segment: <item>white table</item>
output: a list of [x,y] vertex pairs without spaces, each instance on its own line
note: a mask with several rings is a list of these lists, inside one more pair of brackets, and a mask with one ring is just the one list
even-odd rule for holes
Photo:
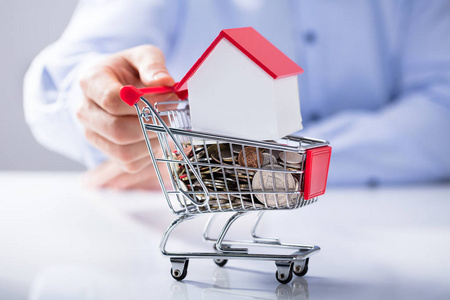
[[[450,299],[450,185],[402,187],[386,187],[374,189],[356,188],[331,188],[315,204],[297,210],[267,213],[261,227],[268,235],[281,237],[282,241],[318,244],[322,248],[321,252],[311,258],[308,273],[304,278],[296,277],[287,285],[280,285],[275,278],[275,264],[271,262],[232,260],[223,268],[217,267],[210,259],[191,260],[186,279],[181,282],[174,281],[169,273],[170,267],[169,259],[159,253],[159,241],[163,231],[175,217],[168,208],[161,193],[97,191],[84,188],[77,173],[24,173],[2,172],[0,176],[0,299],[151,299],[388,299],[393,298]],[[169,245],[177,250],[212,249],[209,243],[206,249],[201,237],[205,217],[186,224]],[[249,231],[250,218],[244,217],[229,234],[239,236]]]

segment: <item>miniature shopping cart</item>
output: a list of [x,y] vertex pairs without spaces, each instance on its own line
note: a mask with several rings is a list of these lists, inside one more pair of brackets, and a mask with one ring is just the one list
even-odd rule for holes
[[[297,209],[313,203],[325,192],[331,149],[327,141],[315,139],[289,136],[277,141],[255,141],[192,131],[187,101],[174,101],[158,103],[153,106],[143,97],[143,93],[168,92],[163,88],[152,88],[138,89],[132,86],[125,86],[120,93],[123,101],[135,106],[153,165],[170,209],[179,217],[168,227],[163,236],[160,245],[161,252],[169,257],[172,265],[171,274],[174,279],[182,280],[186,277],[189,259],[198,258],[211,258],[218,266],[224,266],[229,259],[253,259],[274,261],[277,267],[276,278],[281,283],[288,283],[294,275],[302,276],[308,272],[309,257],[320,250],[319,246],[281,243],[278,238],[265,238],[256,234],[256,229],[265,211]],[[183,222],[205,213],[211,214],[204,231],[203,237],[205,241],[214,243],[214,252],[170,252],[166,250],[166,244],[172,231]],[[237,219],[251,212],[256,212],[256,219],[250,231],[251,240],[238,240],[226,239],[227,232]],[[216,238],[211,235],[211,228],[217,213],[233,212],[225,224]],[[269,254],[248,250],[260,247],[273,249],[276,254]],[[170,176],[164,176],[166,170]],[[278,254],[286,250],[287,254]]]

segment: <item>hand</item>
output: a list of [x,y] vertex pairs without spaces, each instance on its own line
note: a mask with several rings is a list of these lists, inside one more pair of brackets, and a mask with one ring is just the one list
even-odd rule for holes
[[[124,181],[138,183],[143,176],[148,180],[156,180],[156,176],[136,114],[135,108],[127,105],[120,98],[119,93],[121,86],[130,84],[137,87],[150,86],[172,86],[174,81],[165,67],[165,61],[163,53],[156,47],[148,45],[144,45],[119,52],[110,56],[91,68],[81,76],[80,83],[84,96],[82,104],[77,112],[77,116],[85,128],[85,137],[90,143],[101,151],[108,157],[109,161],[98,167],[98,171],[90,172],[91,178],[94,173],[98,178],[92,181],[99,187],[132,188],[133,184],[123,184]],[[153,103],[178,99],[174,93],[152,95],[146,98]],[[158,182],[137,186],[145,188],[154,188],[159,187]],[[153,140],[157,138],[155,134],[148,136]],[[157,141],[151,145],[159,145]]]
[[[122,166],[118,163],[111,160],[108,160],[92,170],[87,172],[83,178],[87,186],[89,186],[122,190],[138,189],[143,190],[160,190],[160,185],[153,167],[150,165],[134,173],[130,173],[123,170]],[[167,168],[164,166],[160,166],[163,177],[168,177]],[[166,179],[165,184],[169,183]]]

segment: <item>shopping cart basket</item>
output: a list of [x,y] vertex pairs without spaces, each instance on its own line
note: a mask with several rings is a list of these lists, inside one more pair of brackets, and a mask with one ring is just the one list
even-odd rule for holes
[[[256,229],[265,211],[284,210],[296,209],[313,203],[325,192],[326,182],[331,151],[327,141],[309,138],[288,136],[278,141],[256,141],[192,131],[187,101],[174,101],[157,103],[153,106],[143,97],[144,93],[158,93],[171,91],[170,88],[160,87],[138,89],[132,86],[126,86],[121,89],[121,98],[130,105],[135,106],[152,162],[169,207],[178,217],[165,231],[160,244],[160,249],[163,254],[169,257],[172,265],[171,274],[174,279],[182,280],[186,277],[189,259],[194,258],[211,258],[219,266],[225,265],[228,259],[253,259],[274,261],[277,267],[276,278],[280,283],[288,283],[293,275],[302,276],[308,272],[309,257],[320,250],[319,246],[281,243],[278,238],[264,238],[256,234]],[[204,229],[203,237],[206,241],[214,243],[214,252],[168,252],[166,246],[171,232],[184,221],[206,213],[212,214]],[[250,212],[256,212],[256,219],[250,231],[251,239],[247,240],[224,239],[231,226],[237,219]],[[216,215],[223,212],[233,212],[216,238],[209,234]],[[249,248],[266,247],[270,249],[277,249],[277,255],[250,251]],[[162,167],[167,168],[171,179],[165,179],[162,173]],[[149,135],[155,133],[157,138],[157,145],[153,145]],[[171,110],[163,109],[169,105],[176,108]],[[279,250],[288,251],[288,254],[279,254]]]

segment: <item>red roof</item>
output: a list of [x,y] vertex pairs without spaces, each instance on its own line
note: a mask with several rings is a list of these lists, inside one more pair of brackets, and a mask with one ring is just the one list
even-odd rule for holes
[[225,38],[248,57],[252,60],[268,74],[275,79],[287,77],[303,73],[303,69],[290,59],[283,53],[260,34],[253,27],[238,28],[222,30],[218,36],[188,72],[178,84],[174,88],[179,97],[183,99],[187,98],[187,81],[189,80],[220,41]]

